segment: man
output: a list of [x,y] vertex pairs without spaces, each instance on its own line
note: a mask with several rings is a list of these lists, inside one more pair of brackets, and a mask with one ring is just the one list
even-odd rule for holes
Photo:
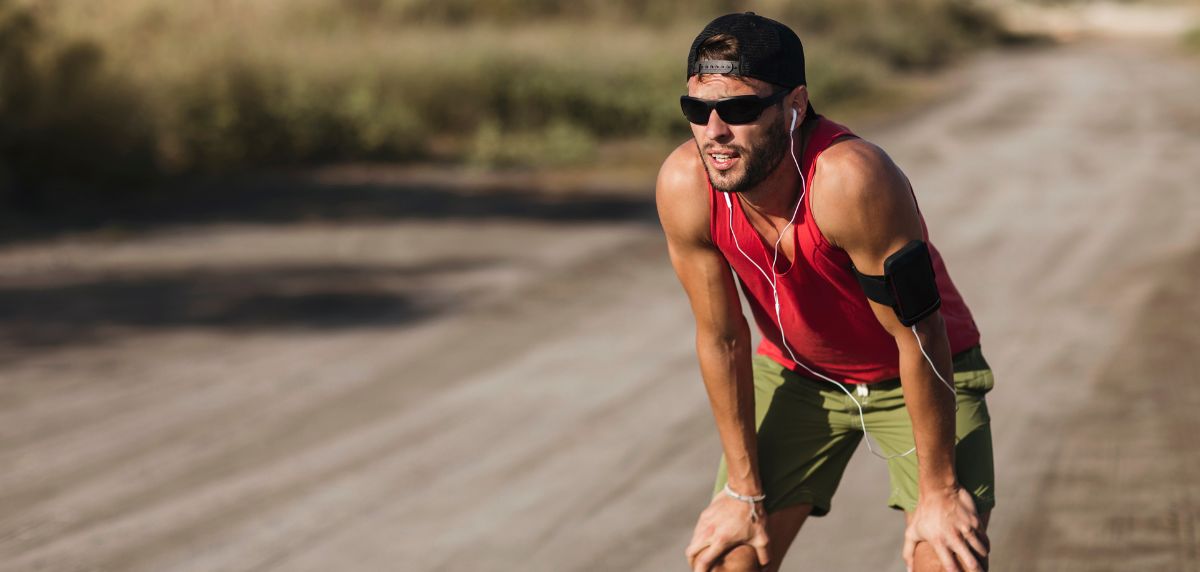
[[[686,555],[693,570],[776,570],[807,517],[825,515],[847,462],[865,433],[872,452],[887,459],[893,492],[889,505],[906,512],[904,558],[911,570],[982,570],[988,553],[986,526],[994,503],[990,425],[984,395],[992,386],[992,375],[979,349],[977,327],[928,236],[907,178],[882,150],[815,112],[807,97],[802,46],[793,31],[773,20],[747,13],[723,16],[710,23],[695,40],[689,53],[687,93],[680,101],[695,138],[675,149],[663,164],[657,182],[657,203],[673,266],[689,298],[697,326],[697,354],[724,453],[713,501],[700,517]],[[736,274],[763,337],[754,357],[734,280]]]

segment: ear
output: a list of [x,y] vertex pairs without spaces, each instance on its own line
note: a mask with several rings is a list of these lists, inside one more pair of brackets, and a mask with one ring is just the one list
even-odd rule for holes
[[803,85],[795,87],[785,99],[788,106],[798,113],[799,117],[794,123],[798,123],[803,120],[808,108],[808,95],[806,86]]

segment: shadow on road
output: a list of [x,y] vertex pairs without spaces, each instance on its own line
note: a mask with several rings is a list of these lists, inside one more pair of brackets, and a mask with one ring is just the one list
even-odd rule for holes
[[100,341],[132,330],[142,332],[183,327],[211,328],[244,333],[253,330],[362,328],[405,325],[429,318],[443,310],[452,298],[436,291],[433,281],[457,273],[485,269],[497,262],[480,260],[452,260],[398,267],[323,265],[259,268],[209,268],[129,273],[112,276],[85,275],[78,279],[20,285],[0,284],[0,346],[12,350],[29,350]]
[[[258,266],[227,265],[216,246],[210,261],[198,267],[152,267],[87,270],[69,265],[45,274],[0,276],[0,356],[114,339],[125,335],[192,327],[226,331],[392,327],[408,325],[433,317],[462,302],[461,279],[467,273],[508,265],[511,261],[461,252],[447,260],[392,264],[345,262]],[[16,249],[60,237],[84,243],[119,238],[123,243],[136,242],[139,234],[178,227],[193,229],[207,225],[236,224],[279,226],[318,223],[325,225],[395,224],[401,233],[405,222],[511,221],[572,225],[592,223],[631,222],[658,225],[652,194],[590,187],[554,193],[515,178],[473,182],[462,178],[412,182],[405,176],[358,176],[358,180],[301,173],[273,173],[189,182],[112,205],[69,204],[37,214],[0,214],[0,246]]]
[[49,238],[66,233],[112,227],[134,232],[167,226],[224,223],[285,224],[299,222],[377,222],[415,220],[526,220],[570,224],[593,222],[636,221],[657,224],[652,190],[630,194],[628,189],[593,186],[562,192],[546,192],[545,185],[524,177],[476,181],[466,179],[439,181],[339,182],[322,181],[310,175],[269,174],[226,178],[187,183],[112,200],[63,200],[39,206],[36,212],[0,214],[0,244]]

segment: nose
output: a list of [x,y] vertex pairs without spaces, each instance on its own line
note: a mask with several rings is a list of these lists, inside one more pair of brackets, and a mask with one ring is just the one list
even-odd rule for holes
[[722,121],[715,109],[710,112],[709,120],[705,128],[705,134],[708,139],[716,141],[728,140],[732,135],[729,125]]

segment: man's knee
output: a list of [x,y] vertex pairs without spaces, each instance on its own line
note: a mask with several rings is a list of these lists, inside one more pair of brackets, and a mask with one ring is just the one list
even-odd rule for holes
[[[945,572],[940,560],[931,545],[925,542],[920,542],[916,544],[914,554],[914,572]],[[987,557],[976,556],[981,568],[985,572],[989,570],[989,562]],[[961,560],[957,560],[960,569],[963,570],[967,569]]]
[[761,569],[758,563],[756,552],[751,546],[745,545],[739,545],[714,562],[714,566],[710,569],[714,572],[759,572]]

